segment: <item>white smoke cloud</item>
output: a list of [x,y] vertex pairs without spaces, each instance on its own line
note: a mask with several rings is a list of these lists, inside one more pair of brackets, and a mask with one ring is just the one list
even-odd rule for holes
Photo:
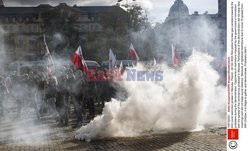
[[[121,87],[125,88],[128,93],[128,99],[124,102],[114,99],[105,105],[103,114],[97,117],[87,125],[76,131],[76,139],[83,140],[91,140],[96,138],[124,136],[135,136],[144,134],[150,132],[171,132],[190,131],[202,126],[216,126],[221,125],[225,126],[225,122],[226,116],[225,112],[226,100],[226,87],[217,86],[219,75],[211,66],[212,57],[197,52],[196,55],[192,56],[183,67],[182,69],[178,70],[169,69],[167,66],[163,65],[162,69],[164,72],[164,80],[161,82],[154,82],[150,81],[144,82],[131,82],[125,81],[120,84]],[[147,70],[142,65],[138,65],[137,70]]]
[[12,142],[26,144],[42,143],[48,140],[50,131],[50,128],[38,122],[37,118],[38,108],[41,102],[42,91],[39,91],[34,85],[30,85],[30,81],[25,83],[20,81],[26,79],[22,76],[22,80],[17,80],[17,76],[7,70],[6,70],[11,61],[7,53],[7,49],[8,45],[5,44],[5,37],[9,33],[0,27],[0,80],[1,84],[0,101],[1,104],[0,109],[1,115],[0,120],[1,124],[4,123],[8,129],[4,131],[1,131],[0,137],[0,141],[6,141],[9,143],[14,143]]

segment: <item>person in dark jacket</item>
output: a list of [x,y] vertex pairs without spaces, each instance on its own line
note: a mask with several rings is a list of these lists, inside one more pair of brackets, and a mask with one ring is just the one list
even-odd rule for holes
[[77,127],[81,127],[83,123],[83,114],[85,113],[84,110],[84,94],[89,95],[85,93],[86,85],[86,83],[83,74],[81,70],[77,70],[75,73],[75,77],[71,82],[71,88],[70,93],[72,98],[72,102],[74,107],[77,119]]

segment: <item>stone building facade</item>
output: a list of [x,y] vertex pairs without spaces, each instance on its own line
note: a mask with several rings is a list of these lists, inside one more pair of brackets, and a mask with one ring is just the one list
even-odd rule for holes
[[4,36],[5,46],[7,56],[10,56],[12,60],[16,60],[24,58],[28,56],[36,56],[44,54],[44,46],[43,42],[42,37],[44,33],[42,26],[43,26],[43,22],[41,18],[41,13],[50,9],[57,8],[62,9],[66,9],[73,12],[78,16],[77,18],[78,30],[81,36],[84,36],[90,32],[102,32],[102,27],[100,23],[100,15],[107,13],[126,13],[121,7],[117,6],[69,6],[63,2],[57,6],[51,6],[47,4],[42,4],[36,7],[5,7],[2,0],[0,2],[0,26],[5,32]]

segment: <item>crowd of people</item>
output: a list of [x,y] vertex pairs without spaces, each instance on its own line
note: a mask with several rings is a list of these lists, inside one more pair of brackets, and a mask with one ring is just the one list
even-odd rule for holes
[[[82,126],[84,121],[84,116],[91,119],[97,114],[96,103],[103,107],[105,102],[111,100],[115,93],[115,90],[111,82],[97,81],[86,81],[86,75],[80,70],[75,70],[71,67],[65,66],[53,72],[48,72],[47,70],[41,71],[34,71],[30,70],[28,73],[16,74],[8,75],[10,74],[0,75],[0,114],[2,118],[7,112],[4,105],[5,101],[9,101],[10,100],[16,104],[16,112],[17,116],[21,116],[22,112],[25,108],[29,107],[33,108],[38,119],[40,119],[44,115],[50,114],[54,116],[58,122],[58,124],[63,126],[68,125],[71,115],[76,115],[77,122],[76,126],[78,127]],[[74,110],[70,110],[72,106]]]

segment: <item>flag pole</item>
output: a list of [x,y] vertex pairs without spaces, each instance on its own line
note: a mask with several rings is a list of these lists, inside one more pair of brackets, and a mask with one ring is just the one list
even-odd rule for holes
[[51,62],[52,66],[54,66],[54,61],[53,60],[50,52],[46,41],[46,36],[44,32],[43,37],[44,43],[46,51],[46,54],[44,55],[48,55],[48,58]]

